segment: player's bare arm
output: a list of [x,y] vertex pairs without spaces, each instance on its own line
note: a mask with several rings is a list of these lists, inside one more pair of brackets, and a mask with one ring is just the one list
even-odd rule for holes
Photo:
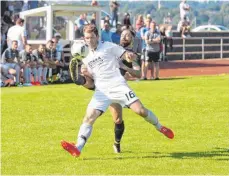
[[120,68],[121,68],[126,71],[127,71],[127,75],[128,73],[130,77],[141,78],[141,72],[140,67],[136,60],[133,60],[132,62],[133,68],[130,68],[126,66],[126,65],[121,62],[120,63]]

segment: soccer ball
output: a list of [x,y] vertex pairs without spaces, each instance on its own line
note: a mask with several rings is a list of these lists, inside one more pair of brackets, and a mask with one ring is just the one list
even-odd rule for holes
[[74,42],[71,47],[71,53],[73,57],[77,57],[77,59],[82,59],[86,57],[88,55],[89,51],[88,47],[86,45],[83,41],[74,41]]

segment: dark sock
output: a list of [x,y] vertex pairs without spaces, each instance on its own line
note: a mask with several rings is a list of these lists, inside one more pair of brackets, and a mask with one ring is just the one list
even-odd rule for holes
[[120,143],[122,137],[124,132],[125,126],[124,127],[124,122],[123,120],[121,124],[115,124],[114,133],[115,131],[115,143]]

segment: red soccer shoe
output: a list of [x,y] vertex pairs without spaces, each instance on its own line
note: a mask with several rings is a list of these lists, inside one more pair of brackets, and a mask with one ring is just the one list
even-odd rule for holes
[[161,134],[162,133],[167,137],[171,139],[175,138],[174,137],[174,134],[172,130],[164,126],[162,126],[160,130]]
[[61,141],[61,144],[64,149],[69,152],[72,156],[77,157],[81,156],[80,155],[80,152],[77,148],[73,143],[70,143],[65,141]]

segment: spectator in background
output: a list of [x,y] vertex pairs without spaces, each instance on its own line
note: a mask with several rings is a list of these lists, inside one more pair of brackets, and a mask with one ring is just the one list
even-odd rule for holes
[[106,42],[104,41],[112,42],[112,33],[110,31],[110,27],[108,23],[104,23],[104,28],[101,33],[101,41]]
[[79,18],[75,21],[76,27],[77,38],[79,38],[83,36],[83,28],[85,24],[87,24],[86,16],[88,15],[85,14],[80,14]]
[[[151,79],[155,78],[156,79],[154,80],[159,80],[159,68],[160,50],[160,46],[161,38],[160,33],[156,28],[156,22],[152,21],[150,24],[150,30],[145,33],[146,50],[145,69],[144,71],[146,76],[147,69],[148,71],[149,63],[152,63],[152,74],[151,74],[153,77]],[[155,67],[155,76],[154,78],[154,65]],[[152,62],[153,60],[153,64]]]
[[112,33],[112,41],[113,43],[120,44],[120,39],[122,30],[121,29],[122,25],[121,27],[121,24],[117,24],[116,27],[116,32]]
[[26,35],[26,31],[23,26],[24,24],[24,20],[20,18],[18,18],[16,22],[16,25],[13,26],[9,28],[7,35],[7,40],[8,46],[11,46],[11,42],[14,40],[16,40],[18,43],[18,50],[20,51],[24,49],[24,47],[27,43]]
[[[22,85],[27,86],[38,85],[42,84],[38,81],[40,79],[37,79],[43,75],[38,75],[37,63],[37,59],[32,53],[32,46],[28,44],[25,46],[25,50],[22,50],[20,53],[20,63],[22,64],[24,77],[24,84]],[[33,79],[32,81],[31,77],[31,73],[32,73]]]
[[125,13],[123,21],[123,25],[126,26],[131,26],[130,18],[130,14],[129,13]]
[[[39,75],[41,75],[38,79],[39,79],[38,81],[45,85],[49,84],[48,83],[46,77],[47,77],[48,65],[48,60],[45,56],[45,45],[41,44],[42,45],[39,45],[38,49],[33,50],[32,54],[37,58],[38,72]],[[41,77],[41,76],[42,76],[42,80]]]
[[93,13],[92,16],[92,20],[91,18],[90,24],[94,24],[96,27],[96,13]]
[[109,15],[106,15],[104,19],[104,23],[102,28],[104,28],[104,24],[106,23],[110,24],[108,25],[112,27],[112,25],[110,23],[110,19]]
[[143,15],[139,15],[137,18],[136,22],[136,26],[135,27],[137,33],[143,26],[144,28],[144,22]]
[[142,79],[147,80],[146,76],[147,77],[145,70],[146,70],[146,63],[145,65],[146,59],[146,46],[145,37],[145,33],[150,30],[150,24],[152,20],[152,18],[151,17],[147,17],[145,21],[145,27],[141,28],[140,32],[142,40],[142,50],[141,61],[142,61],[141,65],[142,69],[141,67],[142,73]]
[[188,5],[186,0],[181,0],[181,2],[179,6],[180,8],[180,14],[181,20],[182,22],[185,18],[188,23],[190,21],[189,16],[190,6]]
[[166,24],[171,24],[172,22],[172,18],[170,13],[168,11],[168,15],[165,17],[164,22]]
[[97,1],[96,0],[92,0],[91,5],[92,6],[98,6],[99,5]]
[[181,33],[181,37],[184,38],[191,37],[191,36],[190,33],[191,35],[190,28],[191,30],[190,23],[188,21],[184,20],[183,22],[182,20]]
[[168,49],[168,45],[169,45],[171,50],[173,49],[173,43],[172,34],[173,36],[172,31],[172,25],[164,24],[162,26],[161,24],[159,28],[160,32],[163,46],[162,51],[162,56],[164,57],[162,57],[164,61],[167,61],[167,56],[166,54]]
[[14,85],[19,86],[20,84],[20,74],[19,57],[19,51],[17,50],[18,46],[18,42],[15,40],[11,42],[11,47],[6,49],[2,55],[1,60],[2,58],[1,62],[6,66],[9,68],[16,70],[16,84]]
[[28,0],[28,5],[29,9],[28,7],[29,10],[32,9],[38,8],[38,4],[39,4],[38,0]]
[[111,25],[114,26],[114,20],[115,22],[115,26],[118,22],[118,10],[119,4],[116,0],[112,0],[110,3],[110,7],[111,13],[112,14]]
[[12,86],[15,85],[14,80],[14,75],[16,74],[16,70],[10,68],[3,64],[0,64],[1,76],[0,80],[1,84],[1,88],[2,87]]

